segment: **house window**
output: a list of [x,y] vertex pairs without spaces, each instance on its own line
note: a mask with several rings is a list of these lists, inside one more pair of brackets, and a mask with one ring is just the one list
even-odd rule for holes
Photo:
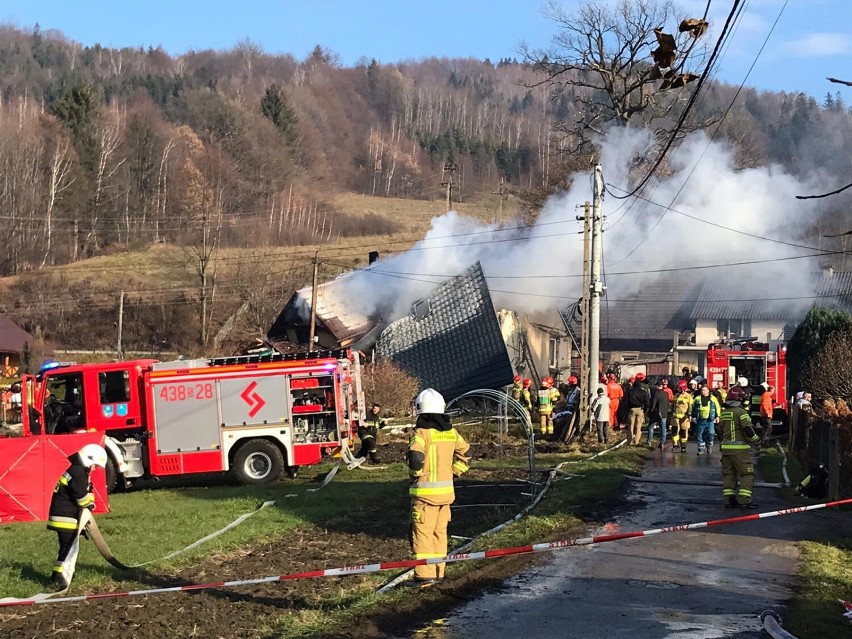
[[750,337],[752,328],[751,319],[721,319],[717,321],[717,334],[719,338]]
[[549,368],[558,368],[559,339],[551,337],[549,341]]

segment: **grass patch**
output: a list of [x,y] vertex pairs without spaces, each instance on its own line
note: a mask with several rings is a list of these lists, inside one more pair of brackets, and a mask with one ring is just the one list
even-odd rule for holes
[[844,544],[831,545],[813,542],[800,543],[802,564],[798,578],[797,591],[784,620],[784,628],[801,639],[848,639],[852,633],[852,622],[842,616],[843,608],[837,599],[852,600],[852,546],[848,541]]
[[[126,564],[136,564],[160,558],[222,528],[242,514],[256,510],[264,501],[275,500],[276,504],[261,511],[237,527],[198,548],[149,568],[156,571],[173,572],[183,566],[197,562],[207,555],[229,553],[250,543],[256,544],[285,536],[289,530],[303,524],[327,525],[347,512],[356,511],[371,500],[395,499],[404,494],[404,469],[400,463],[368,473],[349,473],[341,471],[330,486],[316,493],[308,493],[330,469],[329,463],[305,469],[299,480],[254,487],[227,485],[217,477],[211,486],[156,488],[111,496],[111,512],[97,517],[98,525],[115,556]],[[0,526],[0,596],[24,597],[45,589],[57,547],[55,533],[47,530],[43,522]],[[103,561],[92,544],[83,542],[74,579],[75,592],[111,589],[122,575]],[[130,580],[120,582],[138,587],[138,582]]]
[[[800,550],[800,564],[794,595],[784,616],[784,629],[801,639],[835,639],[848,638],[852,632],[852,623],[842,616],[843,608],[837,599],[852,600],[852,540],[839,538],[829,543],[804,541],[797,544]],[[764,450],[758,458],[760,471],[765,480],[771,482],[783,482],[782,465],[784,455],[775,448]],[[799,496],[794,488],[807,474],[807,470],[802,466],[794,455],[787,455],[787,472],[792,484],[782,489],[782,495],[796,505],[814,503]]]

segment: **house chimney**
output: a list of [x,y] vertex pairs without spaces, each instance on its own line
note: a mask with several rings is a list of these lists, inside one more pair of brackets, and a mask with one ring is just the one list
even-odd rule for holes
[[825,277],[829,277],[833,276],[834,272],[834,270],[833,266],[828,265],[830,266],[825,266],[823,269],[823,274]]
[[371,265],[379,259],[379,252],[377,251],[370,251],[368,257],[368,265]]

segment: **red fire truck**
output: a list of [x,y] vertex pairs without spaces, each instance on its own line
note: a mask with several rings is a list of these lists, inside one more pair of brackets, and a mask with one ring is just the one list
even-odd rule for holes
[[787,384],[786,345],[780,343],[773,347],[764,342],[760,342],[755,338],[750,337],[741,339],[725,340],[709,344],[707,352],[707,377],[712,389],[718,383],[727,388],[737,382],[738,378],[745,377],[748,381],[748,392],[751,398],[750,412],[756,415],[760,413],[760,399],[764,391],[760,384],[765,383],[773,387],[773,420],[787,426],[788,416],[786,396]]
[[277,479],[285,469],[292,477],[300,466],[314,464],[348,438],[364,414],[358,354],[339,349],[323,353],[258,355],[164,362],[143,360],[90,364],[64,364],[42,372],[38,377],[23,375],[23,436],[46,434],[51,437],[82,431],[104,431],[108,455],[107,490],[129,486],[136,478],[230,471],[243,484],[265,483]]

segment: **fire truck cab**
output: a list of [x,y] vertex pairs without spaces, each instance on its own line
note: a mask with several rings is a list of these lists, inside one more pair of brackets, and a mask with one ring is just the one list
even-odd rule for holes
[[707,378],[712,388],[719,384],[726,388],[736,383],[738,378],[745,377],[748,381],[747,391],[752,415],[758,415],[760,411],[760,402],[764,389],[761,384],[765,383],[773,387],[773,414],[772,421],[785,427],[788,423],[788,415],[786,395],[787,384],[786,345],[782,343],[772,346],[753,337],[719,341],[708,345],[707,356]]
[[284,470],[294,476],[299,466],[313,464],[345,442],[364,415],[358,354],[340,350],[322,353],[261,355],[174,361],[138,360],[93,364],[64,364],[45,370],[38,376],[23,376],[23,435],[61,436],[66,433],[103,430],[110,459],[107,469],[108,490],[129,486],[136,478],[230,471],[241,483],[264,483],[277,479]]

